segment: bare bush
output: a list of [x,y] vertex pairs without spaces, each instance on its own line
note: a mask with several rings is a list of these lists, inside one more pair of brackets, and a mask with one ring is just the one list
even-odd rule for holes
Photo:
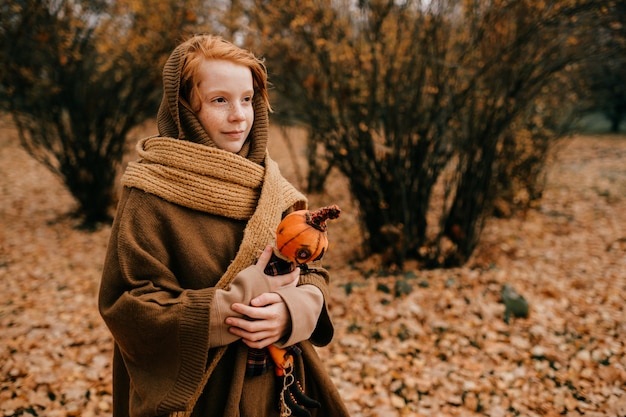
[[128,131],[156,113],[161,95],[160,81],[162,64],[180,36],[180,31],[196,19],[189,6],[182,7],[168,0],[144,4],[122,1],[111,2],[32,0],[20,2],[7,2],[0,6],[0,54],[3,64],[0,70],[0,108],[10,113],[18,129],[22,146],[35,158],[60,178],[78,202],[77,214],[82,217],[84,226],[92,227],[99,222],[108,220],[115,178],[125,150],[124,145]]
[[[464,264],[476,246],[485,220],[491,213],[499,182],[512,184],[517,171],[508,169],[519,155],[516,129],[532,128],[532,138],[525,144],[534,148],[525,161],[527,188],[533,189],[549,146],[560,131],[543,128],[549,119],[561,120],[570,111],[559,106],[538,112],[545,89],[565,100],[567,91],[553,88],[571,65],[590,55],[589,37],[580,36],[602,22],[599,18],[610,14],[609,6],[597,0],[538,2],[527,0],[512,2],[455,2],[435,0],[429,2],[381,0],[364,2],[307,0],[301,1],[286,0],[273,2],[255,1],[248,18],[253,26],[243,30],[267,58],[280,97],[287,99],[288,114],[307,123],[310,131],[309,182],[317,186],[328,167],[338,167],[349,179],[351,191],[359,203],[369,252],[389,253],[390,241],[396,246],[388,263],[401,265],[406,257],[421,259],[429,266]],[[455,174],[445,181],[446,197],[437,209],[441,225],[427,224],[427,213],[435,184],[452,161]],[[429,228],[441,230],[433,240],[427,239]]]

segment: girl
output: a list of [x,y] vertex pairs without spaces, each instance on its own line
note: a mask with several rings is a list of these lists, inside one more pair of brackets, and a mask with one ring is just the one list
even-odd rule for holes
[[307,269],[273,277],[263,273],[271,254],[275,228],[287,212],[306,207],[306,199],[284,179],[267,152],[269,106],[265,65],[252,54],[216,36],[197,35],[175,48],[163,70],[164,95],[157,117],[159,135],[138,142],[139,161],[129,165],[122,178],[123,190],[111,234],[99,294],[99,309],[114,338],[113,379],[114,416],[150,417],[161,416],[279,416],[279,388],[267,357],[250,354],[273,344],[283,348],[297,346],[296,371],[307,395],[320,402],[320,408],[291,410],[306,414],[341,417],[349,415],[311,344],[326,345],[332,340],[333,328],[327,313],[328,272],[315,262]]

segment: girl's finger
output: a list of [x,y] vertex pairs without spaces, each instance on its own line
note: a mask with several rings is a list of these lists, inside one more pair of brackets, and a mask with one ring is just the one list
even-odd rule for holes
[[250,305],[254,307],[261,307],[277,303],[282,302],[282,299],[279,294],[275,293],[264,293],[251,300]]
[[273,251],[272,246],[268,245],[267,245],[262,252],[257,261],[256,264],[264,270],[271,258]]

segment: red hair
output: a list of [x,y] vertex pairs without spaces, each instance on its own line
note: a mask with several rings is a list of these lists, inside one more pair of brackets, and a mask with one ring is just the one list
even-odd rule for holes
[[[180,95],[189,103],[202,101],[200,100],[192,100],[193,95],[198,95],[198,70],[202,61],[213,59],[224,60],[250,68],[252,75],[255,95],[259,95],[266,105],[268,110],[271,110],[267,88],[267,71],[264,62],[249,51],[241,48],[226,40],[219,36],[211,35],[196,35],[184,42],[181,46],[186,47],[186,54],[181,73],[181,86]],[[197,112],[200,109],[192,109]]]

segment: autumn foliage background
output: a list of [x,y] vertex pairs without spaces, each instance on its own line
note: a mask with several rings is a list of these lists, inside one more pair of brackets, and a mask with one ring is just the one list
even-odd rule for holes
[[[567,139],[550,168],[542,204],[510,219],[490,219],[476,254],[464,268],[423,270],[410,263],[401,273],[385,274],[377,257],[348,263],[359,250],[360,230],[352,201],[346,196],[346,179],[333,174],[325,192],[311,197],[314,208],[333,201],[345,209],[340,218],[329,223],[331,246],[325,258],[332,274],[331,312],[337,331],[330,347],[319,349],[353,416],[626,416],[626,309],[623,295],[626,288],[626,135],[578,135]],[[111,416],[111,337],[97,313],[96,296],[110,229],[107,225],[93,232],[76,229],[80,222],[67,214],[74,200],[57,179],[19,147],[15,130],[4,121],[0,127],[0,215],[4,226],[0,231],[0,278],[4,289],[0,295],[0,409],[4,416]],[[503,284],[511,284],[530,302],[529,318],[514,318],[506,325],[500,293]],[[272,152],[287,175],[295,179],[279,129],[273,131]],[[150,124],[130,136],[132,141],[155,130]]]
[[[337,203],[344,214],[329,225],[331,246],[325,260],[333,275],[331,312],[336,324],[336,340],[320,352],[354,416],[485,415],[489,416],[626,415],[626,324],[623,293],[626,288],[626,138],[618,133],[624,112],[625,9],[623,2],[586,0],[558,1],[399,2],[249,1],[138,2],[123,0],[112,2],[24,0],[0,4],[0,184],[1,188],[0,277],[6,289],[0,297],[0,411],[6,416],[35,415],[47,416],[110,415],[110,337],[97,313],[96,294],[122,170],[139,138],[156,133],[153,117],[160,98],[160,69],[170,50],[187,32],[219,32],[264,56],[274,83],[271,152],[288,179],[309,192],[311,207]],[[501,293],[504,284],[512,286],[529,303],[529,316],[511,315]],[[581,133],[580,117],[591,112],[608,121],[601,134]]]

